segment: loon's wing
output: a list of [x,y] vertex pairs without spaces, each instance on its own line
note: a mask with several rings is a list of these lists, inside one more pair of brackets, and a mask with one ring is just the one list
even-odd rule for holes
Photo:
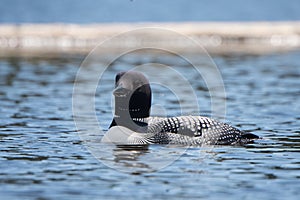
[[227,124],[211,119],[207,117],[197,116],[180,116],[182,117],[160,118],[154,118],[149,122],[148,127],[149,132],[156,132],[157,141],[161,141],[158,143],[168,143],[191,144],[205,144],[214,145],[243,144],[248,143],[258,138],[256,135],[250,133],[246,133],[239,130]]

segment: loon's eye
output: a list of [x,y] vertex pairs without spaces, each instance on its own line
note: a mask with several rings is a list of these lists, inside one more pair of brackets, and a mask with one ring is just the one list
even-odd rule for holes
[[121,72],[117,74],[115,78],[115,83],[117,86],[117,84],[120,79],[125,73],[126,72]]

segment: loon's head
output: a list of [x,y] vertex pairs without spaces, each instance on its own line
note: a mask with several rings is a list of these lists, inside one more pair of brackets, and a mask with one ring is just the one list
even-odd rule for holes
[[139,119],[146,118],[150,116],[151,101],[151,90],[150,85],[148,80],[142,73],[135,71],[128,71],[126,72],[121,72],[116,75],[115,82],[115,88],[113,92],[115,99],[115,114],[114,119],[110,126],[110,127],[118,125],[127,127],[128,128],[136,130],[141,126],[147,125],[140,122]]

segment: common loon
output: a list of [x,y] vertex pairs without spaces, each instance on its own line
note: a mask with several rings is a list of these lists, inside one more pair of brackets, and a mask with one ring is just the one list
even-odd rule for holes
[[[102,141],[106,142],[130,144],[170,144],[193,145],[240,145],[250,143],[259,137],[251,133],[247,133],[239,130],[227,124],[202,116],[191,116],[169,117],[165,118],[161,117],[150,117],[151,99],[151,88],[148,80],[142,73],[135,71],[119,72],[115,79],[115,89],[113,92],[115,99],[115,110],[114,117],[108,131],[103,138]],[[125,133],[127,137],[120,136]]]

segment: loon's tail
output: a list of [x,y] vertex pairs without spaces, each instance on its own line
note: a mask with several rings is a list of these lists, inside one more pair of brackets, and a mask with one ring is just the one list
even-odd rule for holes
[[250,133],[245,133],[243,134],[242,134],[241,138],[244,144],[245,143],[251,143],[255,140],[260,138],[260,137],[254,134]]
[[248,139],[252,140],[259,139],[259,136],[256,135],[251,133],[244,133],[242,136],[243,139]]

